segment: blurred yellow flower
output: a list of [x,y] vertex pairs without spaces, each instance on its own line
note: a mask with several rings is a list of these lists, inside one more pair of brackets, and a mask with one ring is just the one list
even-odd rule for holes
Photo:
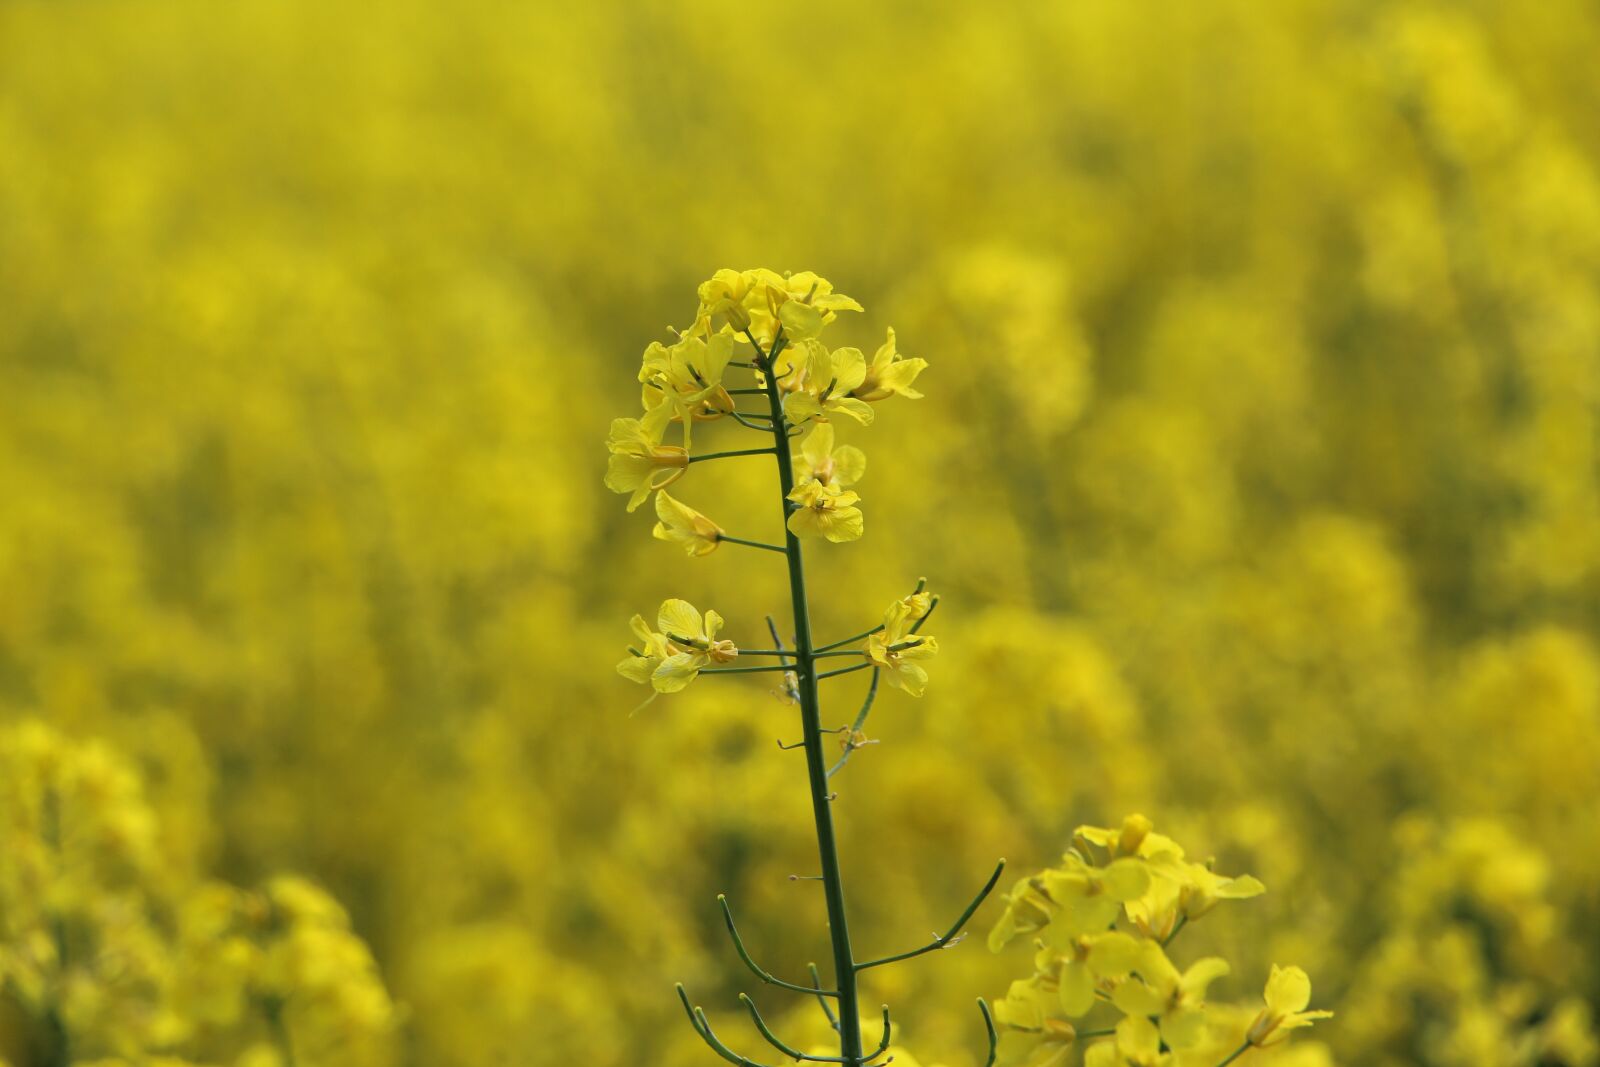
[[1205,957],[1180,973],[1167,957],[1160,943],[1146,940],[1141,946],[1140,958],[1135,969],[1138,977],[1121,983],[1112,994],[1113,1004],[1126,1015],[1153,1019],[1158,1023],[1161,1039],[1174,1049],[1185,1049],[1197,1044],[1205,1034],[1205,992],[1213,981],[1230,973],[1232,967],[1221,957]]
[[1264,991],[1265,1006],[1252,1023],[1247,1035],[1247,1042],[1258,1047],[1270,1046],[1286,1039],[1289,1031],[1310,1026],[1313,1021],[1333,1017],[1333,1012],[1325,1010],[1307,1011],[1311,996],[1311,983],[1307,974],[1299,967],[1282,968],[1274,963]]

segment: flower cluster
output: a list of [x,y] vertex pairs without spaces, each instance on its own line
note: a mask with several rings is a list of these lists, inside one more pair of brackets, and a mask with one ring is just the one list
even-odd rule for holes
[[[1230,963],[1219,957],[1203,957],[1180,969],[1167,952],[1179,931],[1226,900],[1248,899],[1265,891],[1251,875],[1228,877],[1186,858],[1183,849],[1139,814],[1112,828],[1080,827],[1061,865],[1020,880],[1006,899],[1005,912],[989,934],[989,948],[998,952],[1019,936],[1035,935],[1034,975],[1015,982],[995,1010],[996,1022],[1009,1034],[1003,1048],[1017,1061],[1032,1067],[1056,1067],[1078,1041],[1094,1036],[1107,1038],[1087,1047],[1083,1062],[1089,1067],[1155,1067],[1232,1061],[1245,1051],[1279,1044],[1292,1032],[1332,1013],[1307,1010],[1312,993],[1307,975],[1297,967],[1273,967],[1258,1011],[1242,1026],[1238,1009],[1217,1012],[1207,1001],[1209,986],[1230,973]],[[1087,1027],[1082,1020],[1103,1010],[1107,1017]]]
[[73,741],[31,720],[0,732],[0,830],[6,861],[0,868],[0,985],[38,1030],[37,1042],[59,1061],[103,1064],[233,1062],[245,1067],[334,1064],[374,1067],[391,1061],[390,1037],[399,1019],[365,943],[351,932],[345,911],[321,889],[298,877],[279,876],[257,893],[179,873],[159,863],[163,833],[134,766],[105,744]]
[[[606,487],[628,497],[629,512],[654,495],[654,538],[680,546],[689,557],[705,557],[727,543],[786,553],[790,547],[732,536],[711,518],[666,491],[697,462],[776,454],[783,469],[786,538],[850,542],[864,535],[864,517],[855,487],[867,473],[866,453],[838,439],[840,416],[861,426],[873,422],[875,404],[893,396],[921,398],[914,386],[927,361],[899,354],[893,329],[869,361],[857,347],[828,348],[819,336],[841,311],[862,312],[862,306],[810,271],[787,275],[761,270],[721,270],[698,287],[699,302],[691,328],[675,332],[672,345],[653,342],[645,349],[640,373],[643,413],[612,421]],[[638,614],[630,624],[637,640],[616,668],[623,677],[661,692],[677,692],[707,670],[750,671],[785,669],[779,648],[764,653],[781,657],[777,667],[731,667],[741,652],[732,641],[716,638],[724,619],[675,599],[662,604],[655,630]],[[920,586],[917,593],[893,604],[857,652],[822,649],[823,654],[856,654],[895,687],[915,696],[922,694],[928,678],[922,663],[937,653],[937,639],[916,633],[934,601]],[[692,453],[693,425],[725,419],[775,442],[762,447]],[[730,368],[750,371],[749,387],[728,387]],[[681,431],[681,444],[663,443],[674,426]],[[755,398],[755,406],[739,407],[744,398]]]
[[[630,512],[656,493],[657,537],[680,544],[691,555],[705,555],[729,538],[713,520],[661,491],[684,475],[690,464],[730,453],[690,454],[695,423],[727,419],[767,435],[781,422],[791,438],[804,435],[792,457],[794,484],[788,495],[788,529],[798,537],[843,542],[859,539],[865,527],[858,494],[850,488],[864,476],[867,459],[857,447],[837,443],[834,426],[840,416],[862,425],[872,423],[875,404],[895,395],[919,399],[914,383],[927,361],[900,356],[892,328],[870,361],[858,347],[827,348],[819,336],[841,311],[863,311],[857,300],[833,291],[832,283],[809,272],[784,276],[762,269],[739,272],[724,269],[699,286],[699,303],[692,327],[674,333],[674,343],[652,342],[645,350],[640,371],[642,415],[612,421],[606,487],[627,497]],[[750,388],[729,388],[725,380],[731,367],[753,371]],[[740,409],[739,399],[769,395],[761,410]],[[673,426],[680,427],[682,444],[663,443]],[[766,450],[737,450],[735,456]]]

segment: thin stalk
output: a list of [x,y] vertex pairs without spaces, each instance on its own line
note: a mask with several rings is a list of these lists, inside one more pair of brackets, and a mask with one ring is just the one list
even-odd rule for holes
[[847,667],[823,672],[817,675],[818,680],[834,677],[877,666],[873,662],[868,661]]
[[880,624],[867,631],[820,646],[816,651],[820,653],[836,649],[844,645],[853,643],[864,639],[882,631],[885,627]]
[[1226,1067],[1237,1059],[1250,1049],[1252,1046],[1248,1041],[1229,1055],[1216,1066],[1218,1067]]
[[781,553],[785,551],[781,546],[740,538],[724,533],[719,533],[716,540],[720,542],[724,542]]
[[771,453],[773,449],[768,447],[750,449],[730,450],[703,454],[689,457],[688,462],[693,463],[717,459],[766,454]]
[[788,445],[788,427],[772,364],[784,342],[780,332],[767,353],[752,338],[758,362],[766,367],[764,389],[770,410],[779,483],[794,620],[795,664],[808,777],[835,972],[841,1057],[848,1063],[859,1063],[864,1056],[857,988],[857,968],[850,941],[845,898],[831,807],[823,746],[817,674],[801,543],[788,526],[794,480]]

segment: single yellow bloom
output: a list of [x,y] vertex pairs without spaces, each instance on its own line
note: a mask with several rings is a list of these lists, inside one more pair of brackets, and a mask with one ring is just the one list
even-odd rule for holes
[[830,351],[818,341],[810,340],[801,343],[795,357],[799,362],[799,388],[784,397],[784,413],[791,423],[798,424],[810,418],[827,419],[833,416],[845,415],[864,425],[873,422],[874,412],[869,404],[849,394],[865,380],[866,368],[865,358],[858,348],[846,347]]
[[1158,942],[1146,941],[1141,944],[1141,958],[1134,969],[1139,976],[1119,984],[1113,993],[1113,1004],[1126,1015],[1150,1018],[1157,1022],[1161,1038],[1171,1048],[1181,1050],[1195,1046],[1205,1035],[1205,996],[1207,988],[1216,979],[1230,973],[1230,964],[1220,957],[1202,958],[1181,974],[1167,957]]
[[706,340],[687,331],[680,334],[677,342],[670,346],[653,341],[645,351],[639,376],[642,387],[642,402],[647,412],[655,412],[663,405],[670,405],[670,415],[659,416],[684,422],[684,446],[690,448],[692,422],[719,419],[734,409],[733,400],[722,384],[722,379],[733,353],[735,341],[731,334],[715,334]]
[[1066,1063],[1077,1037],[1076,1029],[1069,1021],[1053,1017],[1054,995],[1040,975],[1029,979],[1014,981],[1009,988],[1006,996],[993,1006],[994,1021],[999,1028],[1026,1036],[1019,1051],[1021,1067],[1058,1067]]
[[620,675],[639,684],[648,683],[657,667],[669,656],[676,651],[663,633],[652,631],[643,617],[637,614],[630,619],[630,626],[637,640],[637,644],[629,649],[629,656],[616,665]]
[[633,512],[653,490],[661,489],[680,478],[689,466],[689,455],[685,448],[660,443],[667,420],[652,412],[645,419],[621,418],[613,420],[608,440],[610,455],[605,483],[613,492],[630,494],[627,509]]
[[1145,864],[1134,858],[1117,859],[1103,867],[1092,866],[1072,852],[1063,856],[1063,866],[1044,871],[1040,876],[1044,893],[1055,905],[1047,937],[1055,944],[1065,944],[1080,936],[1104,930],[1112,924],[1125,903],[1139,897],[1148,888],[1150,876]]
[[1093,1045],[1086,1051],[1083,1062],[1085,1067],[1164,1067],[1175,1059],[1172,1055],[1161,1050],[1161,1036],[1156,1027],[1149,1019],[1140,1017],[1126,1017],[1118,1023],[1112,1040]]
[[653,537],[678,544],[692,557],[704,556],[715,550],[720,543],[723,533],[720,527],[707,517],[672,497],[664,489],[656,495],[655,509],[659,520],[653,530]]
[[792,456],[795,479],[801,483],[813,479],[825,485],[847,488],[860,480],[866,468],[866,455],[858,448],[847,445],[835,446],[834,427],[828,423],[817,423],[803,441],[799,450]]
[[1075,1018],[1085,1015],[1095,1006],[1097,993],[1105,983],[1119,981],[1130,974],[1139,961],[1140,942],[1130,935],[1118,930],[1073,937],[1062,951],[1050,943],[1042,947],[1036,958],[1037,971],[1055,976],[1060,1009],[1065,1015]]
[[787,527],[798,537],[823,537],[834,543],[851,541],[861,537],[864,529],[864,515],[855,505],[859,499],[859,495],[812,479],[796,487],[787,498],[798,506],[789,516]]
[[728,664],[736,659],[739,651],[732,641],[716,639],[724,621],[716,611],[708,610],[703,616],[691,605],[681,599],[670,599],[663,603],[658,614],[658,626],[667,639],[669,654],[652,670],[651,683],[657,691],[667,693],[679,691],[692,682],[701,669],[714,664]]
[[885,613],[883,630],[869,637],[866,646],[868,658],[884,672],[883,677],[889,684],[915,697],[923,694],[928,678],[927,672],[918,661],[932,658],[937,652],[937,639],[931,636],[911,633],[911,629],[926,611],[916,595],[895,601]]
[[1247,1040],[1252,1045],[1264,1047],[1279,1043],[1287,1038],[1290,1030],[1307,1027],[1315,1020],[1333,1017],[1333,1012],[1324,1010],[1306,1011],[1311,997],[1311,983],[1306,973],[1298,967],[1281,968],[1274,963],[1265,988],[1264,999],[1266,1006],[1258,1015],[1248,1031]]
[[1222,900],[1251,898],[1265,892],[1265,886],[1252,876],[1225,877],[1217,874],[1204,865],[1183,860],[1180,853],[1159,852],[1148,858],[1152,877],[1148,891],[1127,905],[1127,916],[1141,932],[1156,940],[1165,940],[1176,928],[1179,921],[1197,918],[1209,912]]
[[851,390],[851,395],[864,401],[874,402],[896,395],[914,399],[922,398],[923,394],[914,388],[912,383],[927,366],[926,360],[919,358],[904,359],[898,355],[894,330],[887,329],[887,340],[876,352],[870,364],[866,367],[864,379]]

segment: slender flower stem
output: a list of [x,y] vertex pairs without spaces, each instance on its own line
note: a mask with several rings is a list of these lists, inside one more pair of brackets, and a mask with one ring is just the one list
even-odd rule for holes
[[781,553],[785,552],[784,548],[780,546],[744,539],[721,533],[715,538],[720,542],[724,542]]
[[828,771],[826,775],[830,778],[846,764],[855,749],[861,746],[851,740],[864,726],[875,700],[879,686],[881,671],[875,669],[865,699],[851,727],[843,753],[834,765]]
[[1248,1041],[1229,1055],[1216,1066],[1218,1067],[1225,1067],[1235,1061],[1252,1047]]
[[884,630],[884,626],[881,624],[866,631],[830,643],[819,647],[816,652],[820,653],[827,652],[845,645],[854,643],[865,639]]
[[865,651],[858,649],[842,649],[838,650],[831,650],[826,652],[819,650],[814,653],[814,658],[821,658],[843,656],[856,656],[865,655]]
[[712,668],[703,668],[698,672],[702,674],[733,674],[771,672],[785,671],[791,668],[781,665],[766,665]]
[[876,666],[875,664],[869,661],[857,664],[847,667],[824,672],[816,675],[817,680],[831,678]]
[[774,450],[769,447],[723,451],[703,454],[689,457],[688,462],[693,463],[717,459],[745,456],[770,454]]
[[857,989],[857,967],[851,946],[846,907],[823,749],[818,683],[801,544],[787,525],[794,479],[788,446],[789,425],[786,419],[772,364],[785,342],[780,331],[767,352],[752,339],[757,363],[763,367],[764,387],[770,410],[782,508],[794,620],[795,661],[806,761],[834,965],[841,1057],[848,1063],[858,1063],[864,1058]]
[[1181,915],[1178,919],[1173,928],[1161,942],[1163,948],[1168,947],[1188,921],[1187,915]]

